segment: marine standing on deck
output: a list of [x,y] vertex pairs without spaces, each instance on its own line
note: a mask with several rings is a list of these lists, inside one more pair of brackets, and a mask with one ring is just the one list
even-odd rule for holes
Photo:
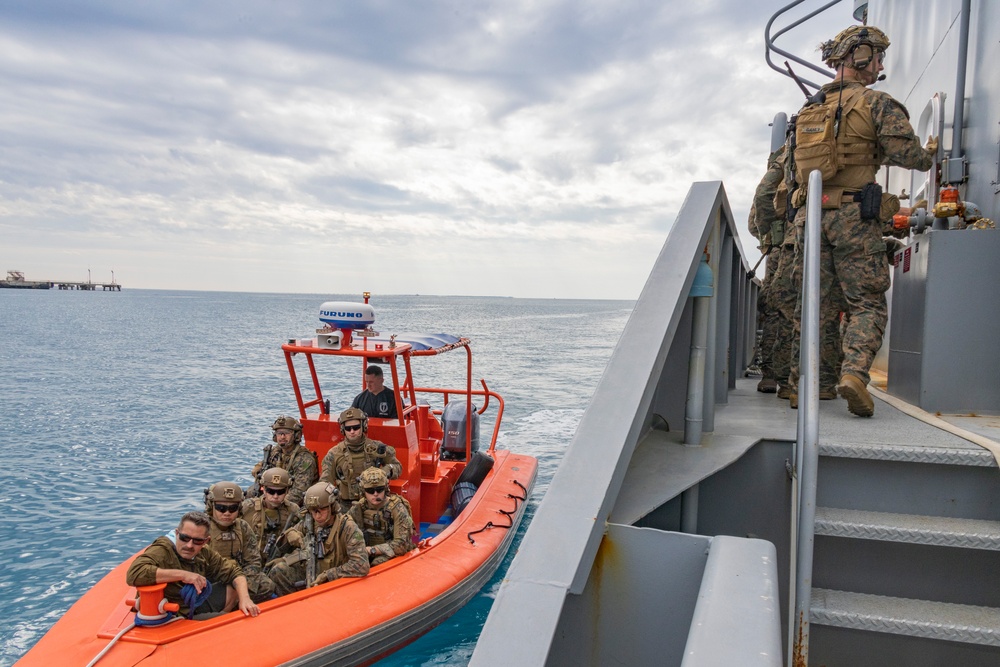
[[286,471],[280,468],[270,468],[261,475],[261,496],[245,499],[241,508],[241,516],[255,533],[260,550],[262,562],[266,565],[276,552],[277,539],[295,521],[300,507],[287,499],[287,491],[290,484],[289,476]]
[[[833,173],[824,174],[820,248],[820,331],[826,331],[840,314],[835,292],[839,286],[846,301],[846,321],[843,334],[841,375],[836,390],[848,401],[848,411],[860,416],[872,416],[875,405],[867,389],[870,369],[881,343],[888,317],[885,294],[890,284],[886,245],[882,238],[882,226],[899,209],[898,198],[883,194],[874,179],[880,165],[885,164],[924,171],[930,168],[937,150],[937,140],[932,136],[924,149],[914,133],[903,105],[886,93],[866,88],[876,82],[889,41],[883,31],[871,26],[851,26],[821,47],[825,63],[837,71],[836,78],[819,92],[826,100],[804,107],[798,116],[794,158],[798,188],[791,194],[792,205],[799,209],[794,222],[799,231],[796,246],[799,276],[804,243],[805,204],[808,173],[814,169]],[[801,303],[796,311],[791,380],[793,388],[798,384],[798,343],[801,320]],[[819,117],[813,111],[825,111],[833,132],[824,132],[822,125],[803,123],[803,116]],[[816,148],[822,136],[832,136],[833,151],[808,153],[806,147]],[[823,362],[832,367],[837,361],[829,358]]]
[[[290,476],[292,483],[287,496],[290,502],[301,504],[305,490],[318,480],[318,468],[316,454],[301,444],[302,434],[302,426],[298,420],[289,416],[279,416],[272,425],[272,439],[277,446],[269,445],[264,448],[264,458],[252,469],[252,475],[255,479],[262,470],[275,467],[285,470]],[[255,482],[247,493],[253,497],[260,494],[259,483]]]
[[404,554],[413,549],[414,526],[411,509],[408,502],[402,497],[391,492],[388,487],[388,480],[383,470],[373,467],[365,470],[360,477],[360,483],[365,496],[351,508],[349,515],[362,530],[366,545],[366,549],[372,565],[377,565]]
[[342,512],[348,512],[353,504],[362,498],[362,494],[359,479],[362,472],[371,466],[383,469],[389,479],[397,479],[401,473],[402,467],[396,456],[394,448],[378,441],[367,438],[368,418],[362,410],[352,407],[342,412],[338,420],[344,440],[331,449],[323,459],[321,479],[337,486]]
[[210,532],[212,547],[219,555],[234,560],[239,566],[247,580],[250,595],[254,602],[261,602],[274,597],[274,584],[263,572],[261,556],[256,534],[247,522],[238,516],[244,497],[241,487],[233,482],[219,482],[209,487],[205,492],[206,512],[211,519]]
[[[772,371],[779,384],[777,391],[778,398],[791,400],[791,407],[797,408],[797,394],[790,381],[795,314],[801,292],[801,265],[796,264],[796,241],[798,228],[793,224],[796,212],[789,202],[789,183],[795,184],[794,162],[787,158],[794,146],[793,142],[796,120],[793,116],[785,143],[776,159],[780,164],[769,163],[770,169],[777,167],[782,170],[782,178],[776,185],[772,170],[758,188],[755,204],[764,208],[763,199],[771,195],[775,218],[771,230],[774,257],[776,264],[767,295],[768,304],[775,312],[774,316],[776,330],[772,350]],[[840,376],[842,339],[839,321],[834,317],[820,333],[820,400],[832,400],[837,397],[836,386]],[[846,309],[842,293],[838,285],[834,285],[831,297],[833,307],[839,313]]]
[[279,551],[287,554],[272,567],[269,575],[274,582],[278,595],[284,595],[308,587],[345,577],[361,577],[366,575],[370,568],[362,532],[350,517],[339,512],[335,486],[324,482],[319,482],[308,489],[304,497],[306,512],[301,520],[285,532],[279,542]]
[[768,159],[768,169],[756,189],[748,223],[749,232],[761,243],[760,248],[765,257],[765,271],[758,297],[758,308],[761,332],[758,355],[762,377],[757,386],[757,392],[774,393],[778,390],[778,380],[783,378],[775,374],[774,351],[781,326],[781,312],[774,306],[772,295],[783,235],[784,220],[776,216],[773,201],[774,195],[783,178],[784,146],[771,153]]

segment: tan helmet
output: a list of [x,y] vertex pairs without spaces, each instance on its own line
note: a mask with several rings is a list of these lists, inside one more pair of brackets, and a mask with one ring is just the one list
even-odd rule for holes
[[260,481],[261,486],[275,488],[287,489],[291,485],[289,474],[283,469],[279,467],[273,467],[264,471],[261,476]]
[[330,506],[334,506],[337,502],[337,488],[327,482],[318,482],[307,489],[304,495],[303,502],[303,506],[307,509],[319,509]]
[[340,415],[338,421],[343,435],[344,433],[343,426],[346,421],[356,420],[360,420],[362,428],[362,433],[366,435],[368,428],[368,418],[365,412],[360,409],[355,407],[351,407],[343,411]]
[[851,26],[838,34],[835,38],[824,43],[820,47],[823,59],[830,68],[836,69],[847,56],[864,44],[869,47],[859,60],[856,56],[855,68],[864,69],[871,61],[877,51],[885,51],[890,45],[888,37],[878,28],[871,26]]
[[388,479],[385,473],[380,468],[374,467],[369,467],[362,472],[359,478],[360,484],[363,489],[369,489],[379,487],[386,487],[388,483]]
[[223,481],[212,485],[205,492],[206,510],[211,511],[213,504],[217,502],[228,503],[242,503],[244,496],[242,488],[234,482]]
[[275,420],[271,427],[273,432],[272,437],[273,441],[277,442],[276,433],[277,429],[287,429],[293,431],[293,444],[299,444],[302,436],[302,427],[300,422],[293,417],[282,415]]

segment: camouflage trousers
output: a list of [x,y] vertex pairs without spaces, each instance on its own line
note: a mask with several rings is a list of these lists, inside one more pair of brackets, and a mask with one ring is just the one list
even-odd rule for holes
[[254,602],[261,602],[275,598],[275,587],[274,583],[267,575],[262,572],[257,572],[250,575],[245,575],[247,579],[249,593]]
[[[848,203],[837,209],[823,211],[821,226],[820,257],[820,390],[833,386],[842,374],[853,374],[867,384],[870,380],[869,371],[882,341],[888,317],[885,294],[890,284],[886,246],[881,234],[881,225],[875,222],[861,220],[857,203]],[[795,277],[798,287],[802,284],[803,231],[805,219],[805,207],[796,216],[795,225],[799,233],[796,244]],[[800,303],[796,309],[793,339],[793,359],[798,360],[801,311]],[[798,377],[797,360],[790,375],[796,382]],[[842,333],[839,314],[843,311],[845,315]],[[840,345],[833,345],[832,340],[841,339]]]
[[793,322],[798,295],[794,287],[793,274],[795,250],[792,243],[773,248],[767,262],[775,262],[775,268],[768,292],[769,310],[773,332],[771,336],[770,361],[774,378],[784,385],[788,383],[792,350]]
[[772,293],[778,248],[773,248],[765,260],[765,274],[758,298],[758,314],[761,333],[758,351],[759,365],[763,379],[778,379],[774,372],[773,353],[778,326],[778,320],[781,316],[774,308],[772,304]]
[[274,585],[275,592],[279,597],[306,587],[307,561],[308,557],[304,549],[298,549],[285,557],[276,559],[268,574]]

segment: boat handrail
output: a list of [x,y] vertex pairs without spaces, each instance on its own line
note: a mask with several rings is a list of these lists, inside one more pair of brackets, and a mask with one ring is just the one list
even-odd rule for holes
[[[480,378],[483,390],[471,390],[468,394],[472,396],[483,396],[485,400],[480,408],[476,409],[476,413],[481,415],[489,408],[491,396],[497,402],[498,406],[488,450],[490,452],[494,451],[499,432],[499,426],[503,416],[505,404],[502,396],[487,387],[485,379]],[[449,397],[453,395],[460,396],[466,396],[467,390],[451,388],[425,387],[413,387],[416,394],[426,393],[441,394],[445,405],[449,403]],[[439,409],[432,412],[438,415],[444,411]]]
[[[751,360],[755,336],[759,281],[751,276],[722,181],[696,182],[690,188],[610,360],[546,494],[525,535],[489,615],[470,664],[545,664],[556,630],[555,625],[568,596],[584,592],[598,550],[608,533],[608,521],[637,443],[656,425],[665,421],[677,431],[685,421],[685,396],[691,352],[692,287],[704,254],[717,287],[711,297],[706,351],[702,432],[714,432],[715,404],[728,403],[728,393]],[[557,551],[547,547],[555,538],[561,545]],[[594,489],[607,489],[607,493],[593,493]]]

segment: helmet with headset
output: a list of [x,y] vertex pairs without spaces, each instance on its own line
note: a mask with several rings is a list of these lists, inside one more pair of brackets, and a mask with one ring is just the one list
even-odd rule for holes
[[827,66],[836,69],[843,63],[848,56],[853,54],[853,68],[858,69],[865,69],[878,54],[883,54],[890,45],[890,41],[884,32],[874,26],[851,26],[820,46],[822,57]]

